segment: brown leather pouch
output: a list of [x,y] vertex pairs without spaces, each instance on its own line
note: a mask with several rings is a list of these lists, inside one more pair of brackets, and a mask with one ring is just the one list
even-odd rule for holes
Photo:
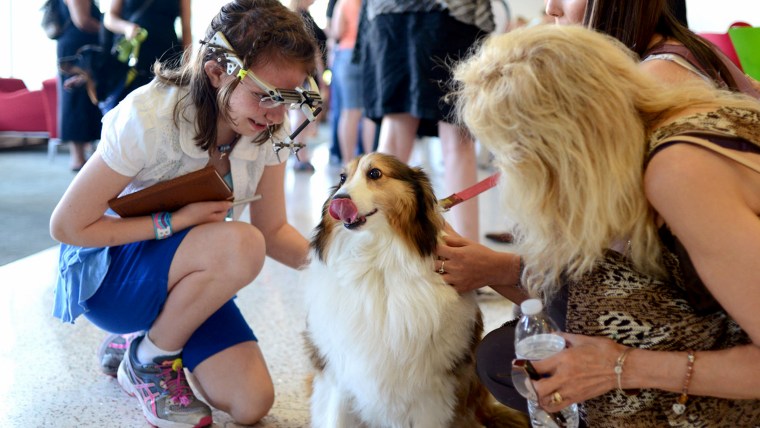
[[131,217],[147,215],[158,212],[173,212],[186,205],[195,202],[233,200],[233,194],[229,187],[213,166],[208,166],[200,170],[169,180],[161,182],[136,192],[124,196],[111,199],[108,203],[110,208],[122,217]]

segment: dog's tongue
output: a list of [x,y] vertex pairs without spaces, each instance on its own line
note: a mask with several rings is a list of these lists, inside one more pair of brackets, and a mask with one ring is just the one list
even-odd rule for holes
[[358,215],[358,210],[355,204],[350,199],[344,198],[332,199],[329,208],[329,214],[334,218],[349,224],[355,222]]

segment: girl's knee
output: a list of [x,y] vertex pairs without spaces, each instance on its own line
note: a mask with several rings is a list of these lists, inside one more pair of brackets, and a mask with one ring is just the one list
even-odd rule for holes
[[242,393],[238,394],[231,406],[229,413],[236,422],[245,425],[253,425],[269,413],[274,403],[274,391],[273,387],[270,383],[267,388],[258,387],[254,394],[249,394]]
[[222,234],[217,238],[221,241],[223,249],[219,255],[218,265],[223,271],[247,284],[257,276],[264,264],[266,253],[266,246],[263,234],[256,228],[249,224],[238,222],[231,222]]

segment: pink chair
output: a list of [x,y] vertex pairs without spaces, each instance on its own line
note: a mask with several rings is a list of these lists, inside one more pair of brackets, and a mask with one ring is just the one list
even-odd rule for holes
[[47,137],[48,129],[43,107],[42,91],[29,91],[21,79],[3,78],[0,82],[0,115],[0,130],[4,135],[24,137]]
[[731,60],[737,67],[742,68],[737,54],[728,33],[699,33],[700,36],[713,44]]

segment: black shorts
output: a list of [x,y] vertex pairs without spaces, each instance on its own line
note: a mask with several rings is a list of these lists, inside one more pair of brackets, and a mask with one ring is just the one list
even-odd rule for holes
[[364,73],[364,101],[365,115],[376,120],[389,113],[408,113],[418,118],[435,123],[442,120],[451,123],[457,122],[452,115],[453,107],[442,98],[449,92],[452,67],[459,60],[465,58],[469,50],[484,33],[477,26],[465,24],[452,18],[446,11],[435,11],[379,15],[368,22],[362,45],[362,61]]

